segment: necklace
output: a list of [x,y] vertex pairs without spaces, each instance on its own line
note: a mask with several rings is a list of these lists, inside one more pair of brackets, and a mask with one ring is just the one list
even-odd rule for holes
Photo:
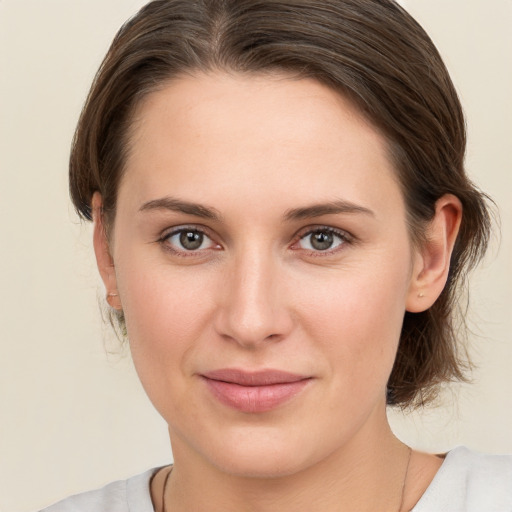
[[[401,512],[403,505],[404,501],[406,484],[408,475],[411,457],[412,453],[412,449],[408,446],[408,454],[406,468],[404,478],[402,483],[401,492],[400,504],[397,512]],[[162,508],[163,512],[167,512],[166,499],[167,490],[168,484],[172,470],[172,465],[165,479],[163,489],[162,504]]]
[[172,464],[171,467],[165,479],[163,488],[162,505],[162,510],[163,512],[167,512],[166,501],[166,493],[170,476],[172,472]]
[[[403,507],[405,494],[406,483],[408,475],[412,451],[411,447],[407,446],[408,450],[408,453],[406,469],[402,485],[401,494],[400,505],[397,512],[401,512]],[[164,512],[166,512],[165,510],[164,508]]]

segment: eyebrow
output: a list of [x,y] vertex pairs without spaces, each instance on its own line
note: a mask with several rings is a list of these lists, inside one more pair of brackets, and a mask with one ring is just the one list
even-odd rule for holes
[[216,209],[202,205],[185,201],[167,196],[159,199],[151,200],[143,204],[139,209],[140,212],[159,210],[168,210],[187,214],[216,221],[221,220],[221,215]]
[[325,215],[346,213],[351,214],[357,214],[359,213],[371,216],[375,216],[375,214],[372,210],[345,200],[336,200],[326,203],[314,204],[310,206],[292,209],[287,211],[285,215],[285,220],[290,221],[318,217]]
[[[315,204],[305,207],[295,208],[287,211],[284,216],[285,221],[292,221],[301,220],[318,217],[325,215],[340,214],[344,213],[353,214],[361,213],[366,215],[375,216],[373,211],[365,207],[343,200],[336,200],[326,203],[321,203]],[[151,200],[143,204],[138,210],[142,212],[144,211],[165,210],[174,211],[215,221],[220,221],[222,217],[220,213],[214,208],[167,196],[162,198]]]

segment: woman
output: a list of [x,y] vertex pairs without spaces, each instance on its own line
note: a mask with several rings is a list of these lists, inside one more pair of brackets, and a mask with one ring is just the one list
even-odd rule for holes
[[441,457],[412,450],[393,435],[386,418],[386,405],[417,406],[433,398],[439,383],[464,378],[464,365],[457,353],[453,319],[459,282],[485,251],[490,225],[484,197],[464,174],[465,131],[462,111],[446,69],[428,36],[399,6],[388,0],[257,1],[251,0],[152,1],[120,30],[98,74],[77,127],[70,163],[71,195],[79,213],[94,223],[94,248],[113,317],[128,338],[137,371],[151,401],[168,423],[175,464],[72,498],[45,510],[139,510],[144,511],[239,510],[403,511],[508,510],[512,508],[512,458],[479,456],[462,447]]

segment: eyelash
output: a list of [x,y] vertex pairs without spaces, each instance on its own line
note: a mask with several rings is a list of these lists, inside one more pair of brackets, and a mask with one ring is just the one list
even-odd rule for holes
[[[327,226],[315,226],[307,228],[294,237],[296,239],[291,246],[291,250],[303,250],[307,252],[309,256],[318,257],[326,256],[334,254],[340,251],[347,244],[352,244],[356,241],[353,236],[347,232],[342,230]],[[217,250],[222,247],[214,241],[205,229],[197,226],[181,226],[163,234],[157,241],[165,250],[170,252],[175,255],[182,257],[196,257],[202,253],[210,249]],[[180,250],[172,247],[169,241],[172,237],[188,232],[198,234],[209,240],[214,247],[204,249],[188,250],[184,248]],[[317,233],[322,233],[332,235],[340,240],[337,246],[333,249],[328,248],[324,250],[312,250],[297,248],[296,247],[301,241]],[[201,244],[204,243],[204,239]]]
[[[335,254],[342,250],[346,244],[352,244],[355,242],[355,238],[350,234],[348,232],[327,226],[313,226],[315,227],[310,227],[299,233],[297,241],[292,245],[292,248],[302,241],[315,234],[319,234],[320,233],[332,235],[340,240],[337,246],[333,248],[328,248],[324,250],[315,250],[301,249],[307,251],[309,256],[318,257],[324,257]],[[301,250],[299,247],[294,250]]]
[[[165,250],[170,252],[174,255],[181,257],[196,257],[205,251],[211,249],[217,250],[221,247],[218,243],[214,242],[211,236],[210,237],[205,229],[198,226],[181,226],[163,234],[159,239],[158,242]],[[169,241],[174,236],[183,234],[184,233],[194,233],[203,236],[205,240],[210,240],[214,247],[205,249],[198,250],[176,249],[172,247]],[[203,239],[202,243],[204,243]]]

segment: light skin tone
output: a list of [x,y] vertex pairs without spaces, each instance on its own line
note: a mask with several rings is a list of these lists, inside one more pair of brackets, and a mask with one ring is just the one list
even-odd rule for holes
[[[218,72],[178,78],[147,97],[138,108],[130,135],[130,151],[119,189],[116,219],[107,237],[101,213],[101,196],[96,192],[92,202],[95,224],[94,242],[99,269],[113,306],[124,311],[135,367],[150,399],[168,423],[175,464],[166,491],[167,510],[250,511],[398,511],[409,451],[391,432],[386,417],[386,385],[396,353],[404,311],[419,312],[430,307],[442,291],[461,216],[461,203],[452,195],[443,196],[436,204],[436,215],[428,227],[428,242],[420,248],[411,243],[402,194],[382,136],[345,98],[313,80],[299,80],[280,75],[246,76]],[[202,375],[223,368],[285,370],[305,377],[305,386],[293,397],[264,412],[245,412],[217,400]],[[438,457],[413,452],[404,494],[403,511],[413,507],[442,464]],[[152,492],[156,510],[161,510],[165,469],[153,479]]]

